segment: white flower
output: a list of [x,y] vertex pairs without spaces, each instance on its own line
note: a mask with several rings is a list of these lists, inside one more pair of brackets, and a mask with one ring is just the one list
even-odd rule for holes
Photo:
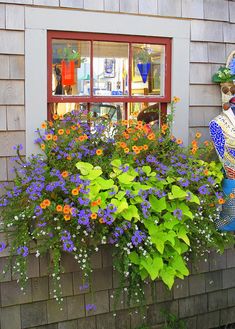
[[38,257],[40,256],[40,253],[37,249],[35,256]]

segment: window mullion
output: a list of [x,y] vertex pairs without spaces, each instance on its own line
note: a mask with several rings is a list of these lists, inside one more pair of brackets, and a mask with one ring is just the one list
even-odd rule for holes
[[132,43],[129,43],[129,61],[128,76],[128,90],[129,96],[133,95],[131,94],[132,78]]
[[90,97],[93,97],[93,40],[91,40],[90,56]]

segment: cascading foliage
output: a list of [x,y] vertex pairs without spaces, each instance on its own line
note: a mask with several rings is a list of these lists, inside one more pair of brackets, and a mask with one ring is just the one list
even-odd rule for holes
[[36,142],[41,147],[41,154],[33,155],[25,161],[20,152],[21,146],[17,147],[15,178],[13,188],[4,185],[5,192],[0,202],[2,216],[6,234],[6,241],[1,242],[0,251],[9,248],[13,271],[19,275],[19,280],[23,288],[27,280],[27,258],[31,252],[37,257],[49,253],[52,261],[51,273],[54,283],[54,296],[59,302],[61,298],[60,274],[63,270],[60,262],[63,251],[72,254],[80,265],[86,282],[92,270],[89,261],[91,254],[97,251],[102,244],[112,244],[113,248],[115,269],[120,273],[120,286],[122,290],[128,282],[129,300],[139,303],[143,300],[143,281],[159,278],[171,289],[176,277],[183,278],[190,274],[186,264],[191,253],[197,257],[212,248],[222,251],[225,245],[233,240],[233,236],[217,231],[214,222],[218,215],[219,204],[224,202],[220,189],[220,184],[223,177],[220,164],[203,159],[203,154],[208,154],[211,149],[211,144],[206,142],[202,149],[198,147],[197,138],[192,142],[193,148],[183,148],[182,141],[171,136],[172,113],[158,131],[143,123],[132,120],[113,123],[106,120],[83,122],[78,112],[72,112],[63,116],[54,115],[54,121],[48,121],[43,123]]

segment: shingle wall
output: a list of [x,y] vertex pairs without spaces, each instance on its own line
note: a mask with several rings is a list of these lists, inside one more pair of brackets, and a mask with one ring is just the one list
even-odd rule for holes
[[[24,56],[25,52],[24,37],[25,18],[24,14],[25,6],[44,6],[67,9],[118,12],[130,14],[170,17],[191,20],[190,74],[190,133],[192,138],[195,131],[201,131],[205,140],[208,136],[207,128],[209,120],[218,114],[221,108],[220,91],[218,86],[211,83],[211,76],[225,60],[229,53],[235,49],[235,1],[218,0],[31,0],[0,0],[0,181],[13,179],[11,158],[14,154],[12,147],[17,143],[25,144],[24,77]],[[59,311],[58,307],[51,298],[50,291],[51,284],[47,274],[48,260],[32,256],[29,274],[30,279],[24,295],[20,292],[15,280],[9,272],[1,284],[1,316],[0,329],[18,329],[22,328],[33,329],[124,329],[135,328],[140,322],[139,315],[125,309],[125,302],[119,305],[116,318],[112,314],[112,294],[117,285],[116,276],[112,274],[110,252],[103,250],[93,259],[94,273],[94,287],[97,304],[96,314],[85,314],[85,303],[89,303],[91,296],[88,291],[80,291],[80,269],[68,256],[64,258],[65,273],[62,278],[65,301],[63,311]],[[235,251],[231,249],[220,257],[215,254],[199,264],[199,274],[192,270],[192,275],[183,281],[178,281],[171,292],[167,291],[160,281],[155,284],[156,302],[152,298],[151,293],[148,294],[148,321],[152,329],[157,329],[162,321],[160,308],[167,308],[186,319],[189,328],[208,329],[235,322]],[[0,269],[5,264],[7,254],[1,254]]]

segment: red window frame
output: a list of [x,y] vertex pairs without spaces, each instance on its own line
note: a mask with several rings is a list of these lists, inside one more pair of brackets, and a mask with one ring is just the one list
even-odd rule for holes
[[[47,46],[48,51],[47,55],[48,69],[48,83],[47,87],[48,93],[48,104],[55,103],[78,103],[82,102],[89,103],[103,103],[101,102],[112,103],[116,102],[123,103],[136,102],[155,103],[159,102],[161,105],[162,113],[166,113],[166,104],[171,101],[171,64],[172,42],[171,38],[154,37],[144,36],[139,36],[112,34],[80,32],[72,32],[48,31]],[[134,43],[157,44],[165,46],[165,71],[164,92],[164,96],[131,96],[132,58],[132,47],[129,47],[129,66],[128,70],[129,82],[129,96],[93,96],[93,42],[91,42],[90,81],[90,89],[91,95],[85,96],[61,96],[52,94],[52,39],[95,41],[125,42],[130,45]]]

